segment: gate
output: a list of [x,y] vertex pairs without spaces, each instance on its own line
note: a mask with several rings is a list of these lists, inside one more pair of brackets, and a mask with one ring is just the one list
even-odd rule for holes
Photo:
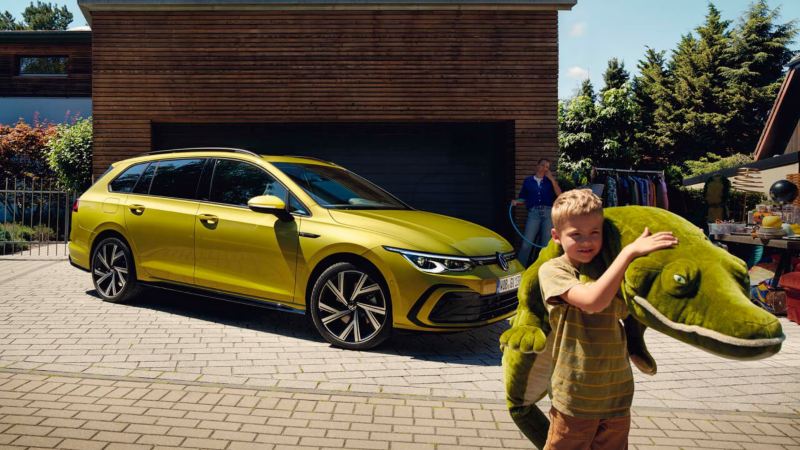
[[71,223],[71,206],[77,197],[76,193],[63,189],[54,180],[30,178],[4,178],[0,184],[0,259],[35,259],[39,257],[66,257],[68,253],[68,242]]

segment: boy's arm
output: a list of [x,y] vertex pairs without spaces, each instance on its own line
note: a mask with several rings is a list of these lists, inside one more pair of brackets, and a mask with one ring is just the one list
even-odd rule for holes
[[590,313],[602,312],[611,302],[618,290],[628,265],[637,257],[646,255],[657,250],[671,247],[679,243],[671,232],[661,232],[651,235],[649,229],[645,228],[644,232],[637,240],[623,248],[621,252],[598,280],[592,283],[576,285],[560,296],[568,303]]

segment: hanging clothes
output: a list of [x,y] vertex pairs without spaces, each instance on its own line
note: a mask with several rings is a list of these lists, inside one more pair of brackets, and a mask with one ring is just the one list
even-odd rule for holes
[[639,171],[620,169],[593,168],[592,186],[602,193],[601,198],[606,207],[633,205],[668,208],[668,196],[666,183],[662,172],[648,171]]
[[616,179],[612,176],[608,176],[606,181],[607,203],[608,206],[618,206],[617,189],[617,183]]

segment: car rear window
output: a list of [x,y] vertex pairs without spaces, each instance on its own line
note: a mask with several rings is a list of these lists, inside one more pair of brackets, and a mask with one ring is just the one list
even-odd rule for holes
[[156,163],[151,163],[140,177],[134,188],[132,192],[138,194],[147,194],[149,190],[155,171],[156,167]]
[[109,190],[115,192],[128,193],[132,191],[142,173],[143,173],[148,163],[142,163],[138,164],[135,164],[124,171],[112,181],[109,184]]
[[175,160],[164,160],[158,162],[154,177],[150,187],[149,194],[154,195],[185,199],[195,199],[198,182],[205,162],[205,159],[179,159]]

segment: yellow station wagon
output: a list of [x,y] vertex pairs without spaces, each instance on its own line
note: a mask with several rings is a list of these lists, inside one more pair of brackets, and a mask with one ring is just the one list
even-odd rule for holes
[[333,345],[357,350],[374,347],[389,337],[393,328],[438,331],[462,330],[496,322],[514,314],[517,302],[516,294],[523,268],[514,258],[513,247],[501,236],[483,227],[459,219],[413,209],[383,189],[336,164],[306,157],[262,156],[245,150],[208,148],[159,151],[115,163],[74,205],[69,247],[71,264],[90,272],[98,295],[108,302],[130,301],[142,286],[185,291],[222,299],[308,313],[322,336]]

